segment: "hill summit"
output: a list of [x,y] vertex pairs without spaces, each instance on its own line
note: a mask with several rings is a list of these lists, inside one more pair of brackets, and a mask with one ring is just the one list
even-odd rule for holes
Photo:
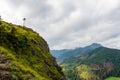
[[54,57],[50,54],[49,49],[49,48],[46,41],[37,33],[31,29],[17,25],[12,24],[4,21],[0,21],[0,80],[65,80],[63,72],[62,72],[60,67],[57,64]]

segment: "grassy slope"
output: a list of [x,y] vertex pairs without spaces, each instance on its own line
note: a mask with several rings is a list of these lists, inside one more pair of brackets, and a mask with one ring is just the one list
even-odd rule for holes
[[120,80],[120,78],[114,77],[110,77],[106,79],[104,80]]
[[[1,22],[0,23],[0,32],[5,35],[0,35],[2,39],[0,39],[0,62],[0,71],[6,73],[4,74],[8,74],[10,78],[15,79],[19,79],[42,80],[51,80],[53,79],[60,80],[63,75],[62,71],[61,73],[61,68],[57,65],[55,60],[54,57],[52,57],[49,51],[48,45],[47,45],[46,41],[35,32],[33,30],[23,27],[16,25],[14,25],[3,21]],[[0,78],[5,75],[1,73],[0,74]]]

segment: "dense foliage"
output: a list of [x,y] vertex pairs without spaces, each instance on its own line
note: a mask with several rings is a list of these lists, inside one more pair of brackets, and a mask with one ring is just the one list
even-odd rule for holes
[[50,54],[48,46],[45,40],[41,37],[34,31],[28,28],[19,26],[17,25],[13,25],[13,24],[2,21],[0,21],[0,80],[2,79],[3,80],[64,80],[64,76],[62,72],[60,67],[57,64],[54,57]]
[[[63,69],[64,72],[68,80],[103,80],[107,78],[108,77],[114,76],[115,77],[120,77],[120,50],[106,48],[98,44],[93,44],[91,45],[83,48],[79,48],[67,51],[68,52],[59,55],[58,58],[64,55],[68,55],[68,57],[67,58],[63,57],[62,59],[64,60],[59,61],[59,63]],[[113,79],[112,77],[112,80],[116,79],[115,78]],[[71,54],[72,52],[72,56]],[[60,50],[59,51],[60,53]],[[111,77],[110,79],[111,80]]]
[[[92,51],[91,51],[85,55],[77,57],[71,57],[64,60],[61,64],[61,65],[64,69],[64,71],[68,79],[69,80],[104,80],[106,78],[111,76],[120,77],[120,50],[111,49],[103,47],[101,47],[96,49]],[[73,77],[70,77],[71,76]]]

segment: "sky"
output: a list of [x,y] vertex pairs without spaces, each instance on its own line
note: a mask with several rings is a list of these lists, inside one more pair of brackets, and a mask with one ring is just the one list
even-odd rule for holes
[[39,33],[47,42],[51,50],[52,49],[68,49],[77,47],[81,47],[94,43],[98,43],[103,45],[104,46],[112,48],[120,49],[120,0],[0,0],[0,16],[1,14],[3,20],[10,22],[15,24],[22,25],[22,19],[25,17],[27,19],[25,25],[30,28],[31,28]]

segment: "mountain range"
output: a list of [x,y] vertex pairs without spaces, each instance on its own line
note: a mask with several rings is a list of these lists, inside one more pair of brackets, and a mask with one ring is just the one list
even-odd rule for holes
[[82,48],[80,47],[81,48],[69,49],[55,50],[51,50],[52,55],[55,57],[56,57],[56,59],[58,62],[64,59],[74,56],[78,56],[93,50],[99,47],[102,47],[102,45],[95,43],[94,43],[90,45]]
[[[94,43],[90,45],[82,48],[69,49],[59,50],[52,50],[51,52],[56,58],[60,66],[63,67],[63,70],[68,80],[105,80],[107,78],[112,77],[110,76],[115,77],[120,77],[120,50],[108,48],[96,43]],[[118,79],[120,80],[120,78]],[[113,78],[112,80],[114,80]],[[60,53],[57,53],[58,52]]]

